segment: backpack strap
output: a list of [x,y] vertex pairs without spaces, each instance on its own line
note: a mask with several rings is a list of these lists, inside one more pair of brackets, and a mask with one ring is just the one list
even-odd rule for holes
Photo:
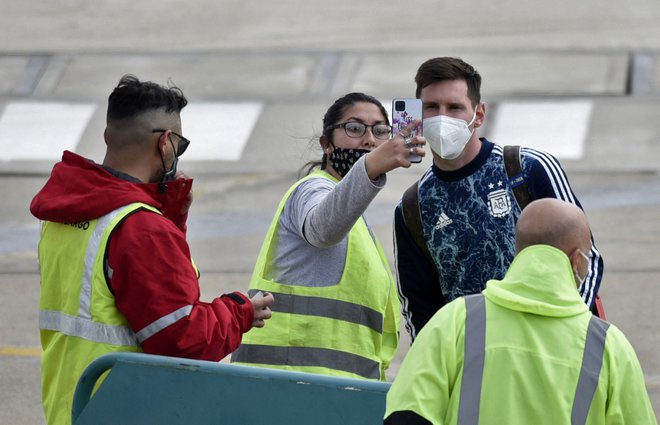
[[514,145],[503,147],[503,154],[506,173],[518,204],[522,211],[531,201],[531,199],[522,171],[520,156],[520,146]]
[[421,213],[419,209],[419,204],[418,189],[419,181],[417,181],[405,191],[402,197],[402,210],[404,222],[410,233],[414,241],[422,251],[436,273],[437,276],[437,269],[429,251],[424,237],[421,217]]

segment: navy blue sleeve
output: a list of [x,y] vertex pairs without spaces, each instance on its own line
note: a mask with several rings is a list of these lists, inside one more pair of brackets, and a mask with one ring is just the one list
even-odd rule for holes
[[[567,177],[558,160],[548,153],[529,148],[521,148],[521,156],[523,173],[532,199],[555,198],[575,204],[582,209],[581,204],[571,188]],[[589,271],[584,283],[579,288],[580,294],[587,305],[592,309],[600,286],[604,269],[604,263],[592,236],[591,240],[592,244]]]
[[384,421],[384,425],[431,425],[431,422],[420,416],[416,413],[412,411],[396,411],[389,415]]
[[422,328],[430,319],[445,303],[434,267],[426,258],[421,249],[416,244],[404,222],[401,205],[400,203],[395,209],[394,230],[394,249],[399,296],[401,303],[406,328],[413,340]]

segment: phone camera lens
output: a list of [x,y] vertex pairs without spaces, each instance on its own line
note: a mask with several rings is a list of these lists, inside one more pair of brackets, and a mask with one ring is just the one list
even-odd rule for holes
[[405,101],[396,101],[395,104],[395,110],[398,111],[404,111],[405,109]]

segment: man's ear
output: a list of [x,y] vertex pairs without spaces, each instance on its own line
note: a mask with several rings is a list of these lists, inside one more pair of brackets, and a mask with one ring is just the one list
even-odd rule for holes
[[577,248],[576,249],[572,251],[569,257],[569,258],[573,272],[579,274],[579,266],[580,250],[581,249]]
[[160,135],[157,140],[157,148],[163,157],[166,153],[167,145],[170,132],[168,129],[167,131],[160,133]]
[[477,106],[475,121],[474,127],[477,128],[482,126],[485,121],[486,115],[486,105],[484,102],[480,102]]

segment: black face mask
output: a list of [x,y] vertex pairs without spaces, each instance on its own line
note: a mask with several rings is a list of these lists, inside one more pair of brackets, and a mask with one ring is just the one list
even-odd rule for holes
[[336,147],[328,157],[328,161],[333,168],[342,178],[349,172],[352,167],[361,157],[370,152],[369,150],[361,149],[347,149]]

